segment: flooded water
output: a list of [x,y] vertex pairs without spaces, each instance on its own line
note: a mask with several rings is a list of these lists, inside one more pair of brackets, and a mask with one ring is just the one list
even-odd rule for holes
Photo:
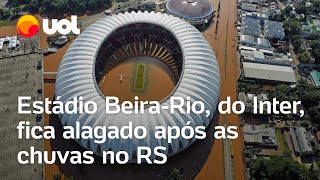
[[173,82],[166,72],[161,68],[153,64],[146,64],[145,76],[144,85],[144,90],[138,90],[134,88],[134,83],[135,83],[137,63],[131,62],[120,65],[109,72],[105,77],[101,84],[102,86],[101,91],[104,95],[109,96],[115,96],[119,98],[121,102],[126,100],[130,101],[134,101],[134,96],[138,96],[139,100],[146,101],[159,101],[167,97],[173,90],[175,86]]
[[18,34],[16,26],[2,26],[4,27],[0,27],[0,37],[5,36],[16,36]]
[[[236,34],[236,29],[234,25],[236,21],[237,11],[236,13],[237,3],[235,0],[210,0],[214,7],[217,11],[219,2],[220,2],[220,16],[217,20],[217,13],[211,28],[207,30],[204,34],[210,44],[213,48],[218,60],[221,77],[221,89],[220,100],[226,100],[227,96],[230,96],[233,102],[237,100],[237,89],[238,69],[239,65],[236,56],[237,49]],[[196,179],[202,180],[203,179],[224,179],[224,165],[222,141],[217,139],[208,158],[207,162],[198,175]],[[231,148],[233,156],[233,161],[234,167],[232,167],[234,175],[234,179],[245,179],[245,168],[242,156],[243,150],[243,143],[241,131],[239,131],[239,138],[232,141]],[[222,126],[225,120],[227,126],[236,126],[240,128],[239,116],[234,114],[229,115],[220,115],[219,120],[219,124]],[[216,24],[218,23],[217,35],[216,33]]]

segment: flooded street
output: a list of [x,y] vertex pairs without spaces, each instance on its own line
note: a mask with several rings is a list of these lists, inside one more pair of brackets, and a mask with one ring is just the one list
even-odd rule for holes
[[16,26],[4,26],[0,28],[0,37],[7,36],[16,36],[18,34]]
[[[220,16],[217,20],[217,12],[216,13],[216,18],[214,19],[214,23],[211,28],[207,30],[204,34],[207,39],[213,48],[219,63],[221,78],[221,88],[220,101],[226,100],[229,95],[233,101],[237,101],[237,81],[239,72],[238,67],[239,67],[236,56],[237,48],[236,50],[237,45],[236,30],[235,24],[237,15],[237,2],[234,0],[211,0],[216,12],[220,1]],[[207,161],[202,170],[196,178],[200,180],[205,179],[224,179],[226,174],[224,166],[224,152],[222,140],[216,140],[211,153],[208,158]],[[243,151],[243,139],[239,129],[239,136],[236,140],[232,140],[230,146],[231,154],[226,158],[231,158],[230,155],[233,154],[233,167],[229,167],[233,173],[234,179],[245,179],[245,168],[242,155]],[[219,115],[219,125],[234,126],[240,127],[239,116],[234,114],[229,115]],[[216,30],[216,23],[218,23],[217,35],[215,34]]]

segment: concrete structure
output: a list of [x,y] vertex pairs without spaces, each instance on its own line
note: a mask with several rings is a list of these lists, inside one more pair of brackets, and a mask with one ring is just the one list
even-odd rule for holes
[[285,83],[296,83],[295,73],[291,67],[274,65],[264,64],[259,63],[243,62],[243,68],[242,73],[244,80],[253,81],[264,81],[272,83],[280,82]]
[[260,37],[261,31],[260,21],[257,19],[252,18],[248,17],[243,17],[241,20],[241,34],[245,35],[249,35],[257,37]]
[[271,44],[270,44],[269,40],[262,38],[258,38],[254,36],[246,35],[241,35],[240,37],[240,41],[241,45],[246,46],[254,47],[260,49],[269,49],[271,48]]
[[248,3],[246,3],[242,2],[241,4],[241,8],[240,6],[241,10],[245,11],[254,12],[258,11],[257,10],[257,5],[252,4]]
[[284,30],[283,28],[283,24],[281,22],[266,20],[264,24],[264,37],[267,39],[276,39],[283,40],[285,36]]
[[247,17],[260,20],[260,23],[263,24],[265,20],[269,19],[268,18],[268,15],[263,13],[249,12],[243,12],[241,15],[241,17]]
[[[30,54],[26,55],[20,55],[8,58],[0,59],[0,115],[0,142],[1,146],[0,161],[0,179],[6,180],[13,179],[13,180],[20,179],[43,180],[43,164],[38,164],[37,161],[33,164],[20,164],[17,160],[17,156],[20,151],[26,151],[30,152],[30,147],[33,146],[38,151],[43,152],[43,139],[33,139],[35,138],[25,139],[24,134],[22,139],[18,139],[18,132],[17,127],[20,121],[30,121],[30,127],[37,126],[43,127],[43,121],[37,121],[35,114],[26,115],[18,114],[17,110],[18,108],[18,97],[21,96],[33,97],[34,100],[41,101],[43,100],[42,94],[37,91],[42,88],[42,69],[37,70],[35,66],[38,62],[42,63],[42,54]],[[22,157],[24,160],[28,157]]]
[[315,70],[314,69],[311,73],[310,71],[310,77],[312,81],[313,84],[318,88],[320,88],[320,72]]
[[266,127],[259,125],[255,125],[245,124],[243,127],[244,141],[246,144],[247,145],[256,145],[266,147],[271,147],[276,148],[278,145],[276,138],[276,136],[275,129],[270,127]]
[[292,61],[289,57],[288,55],[281,54],[277,53],[267,54],[269,53],[259,50],[241,50],[241,52],[240,53],[242,62],[248,62],[266,64],[275,65],[279,65],[291,67]]
[[19,41],[17,36],[13,36],[11,37],[8,36],[0,38],[0,50],[3,50],[4,45],[6,44],[8,45],[8,49],[10,50],[14,50],[18,45],[19,47]]
[[[253,94],[249,93],[247,94],[243,92],[240,92],[239,95],[239,100],[243,102],[245,105],[245,112],[249,113],[253,113],[254,111],[254,104],[253,106],[254,98],[256,97],[258,101],[258,105],[261,102],[267,101],[268,99],[268,98],[267,94]],[[264,111],[267,112],[266,105]],[[259,113],[259,105],[257,108],[257,109]]]
[[307,136],[307,132],[305,128],[303,127],[297,127],[293,128],[290,128],[290,134],[293,144],[295,152],[298,155],[304,156],[305,155],[309,155],[313,153],[312,145],[311,147],[310,141]]
[[[59,115],[62,124],[74,126],[77,121],[90,126],[115,126],[119,128],[128,124],[129,120],[133,122],[133,128],[144,125],[150,134],[147,138],[139,140],[135,138],[131,139],[112,140],[108,140],[102,144],[97,144],[93,142],[95,141],[84,139],[76,141],[85,148],[93,151],[96,155],[101,155],[102,151],[106,151],[111,150],[115,152],[122,150],[128,152],[129,156],[130,162],[136,162],[137,151],[136,150],[138,146],[147,146],[152,149],[160,145],[166,147],[165,155],[171,156],[189,147],[196,140],[176,139],[169,145],[165,139],[161,140],[156,139],[152,134],[155,130],[155,126],[177,126],[181,128],[190,121],[193,126],[208,126],[212,118],[217,106],[220,89],[220,76],[217,61],[211,47],[201,33],[193,26],[179,18],[159,13],[137,12],[139,13],[132,12],[108,17],[92,25],[77,38],[66,53],[60,65],[56,80],[56,87],[55,92],[56,96],[61,96],[60,100],[66,103],[71,100],[75,96],[83,96],[85,101],[94,100],[99,108],[95,114],[90,115],[85,113],[81,115],[77,114],[71,115]],[[106,114],[105,109],[106,105],[105,96],[101,93],[97,84],[103,78],[105,73],[123,61],[117,53],[119,49],[130,51],[132,47],[139,47],[143,48],[130,56],[145,56],[144,53],[149,49],[156,52],[151,43],[165,49],[167,54],[172,58],[164,57],[158,53],[150,53],[151,56],[161,61],[171,68],[176,77],[176,87],[168,97],[160,101],[161,105],[165,105],[170,107],[170,96],[177,96],[185,98],[189,96],[193,102],[201,100],[205,105],[205,108],[211,112],[208,118],[205,114],[197,115],[192,112],[188,115],[184,115],[178,112],[173,114],[166,110],[162,110],[160,114],[150,114],[148,110],[151,107],[146,107],[144,114],[127,115],[122,112],[115,114]],[[154,159],[155,155],[152,153],[150,158]],[[126,46],[129,44],[133,46]]]
[[212,22],[214,13],[214,9],[211,3],[207,0],[169,0],[166,4],[166,13],[179,17],[187,21],[193,25],[197,28],[202,31],[206,29]]

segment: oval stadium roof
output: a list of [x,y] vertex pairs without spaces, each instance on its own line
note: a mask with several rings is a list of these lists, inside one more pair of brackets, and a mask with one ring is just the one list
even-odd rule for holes
[[[185,21],[170,15],[151,12],[151,13],[146,12],[130,13],[120,14],[107,17],[95,23],[85,30],[73,43],[69,48],[60,65],[56,80],[56,88],[55,93],[56,97],[61,96],[60,101],[65,103],[76,97],[82,96],[85,101],[95,101],[98,106],[98,112],[92,115],[86,114],[75,114],[69,115],[65,114],[59,115],[61,121],[63,125],[75,126],[76,122],[80,122],[81,126],[85,125],[93,127],[100,126],[116,126],[120,128],[132,121],[133,127],[140,126],[145,126],[148,130],[148,137],[142,140],[134,139],[125,139],[113,140],[107,139],[107,141],[99,146],[92,141],[83,139],[78,141],[82,146],[93,151],[93,152],[101,156],[101,151],[106,151],[110,150],[117,152],[122,150],[128,152],[130,157],[130,162],[136,162],[132,159],[138,146],[147,146],[153,149],[155,146],[163,146],[167,148],[166,153],[169,156],[176,154],[191,145],[196,140],[175,139],[170,146],[166,139],[160,140],[156,139],[153,135],[155,131],[155,126],[175,126],[184,127],[188,121],[191,121],[191,126],[208,126],[212,118],[217,106],[220,89],[220,75],[216,58],[209,44],[200,32],[194,27]],[[193,113],[189,114],[182,114],[178,112],[172,114],[167,110],[163,110],[160,114],[154,115],[147,113],[126,115],[122,113],[114,114],[106,114],[105,96],[101,93],[95,79],[95,64],[96,56],[103,42],[118,28],[135,23],[148,23],[157,25],[165,28],[172,33],[177,40],[181,47],[184,59],[184,63],[182,73],[179,81],[171,96],[187,98],[187,96],[191,97],[191,101],[202,101],[211,113],[210,117],[206,117],[205,114],[198,115]],[[160,102],[164,105],[169,106],[170,99],[165,99]],[[152,158],[156,158],[152,153]]]
[[213,7],[209,2],[208,0],[169,0],[166,5],[166,6],[167,9],[170,13],[183,18],[189,18],[193,19],[204,18],[212,14],[213,12]]

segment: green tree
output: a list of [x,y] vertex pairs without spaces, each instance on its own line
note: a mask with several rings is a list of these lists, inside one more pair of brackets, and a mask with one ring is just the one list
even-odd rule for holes
[[295,52],[299,52],[298,51],[300,48],[302,43],[301,36],[299,35],[293,35],[291,39],[291,43],[293,47]]
[[182,178],[182,170],[180,169],[174,168],[171,172],[166,179],[167,180],[178,180]]
[[31,0],[28,6],[29,10],[29,11],[33,12],[37,12],[40,8],[41,7],[40,4],[39,0]]
[[308,12],[307,7],[304,5],[299,4],[295,6],[295,9],[296,13],[301,14],[305,14],[305,16]]
[[287,35],[293,36],[294,35],[300,35],[302,31],[301,27],[301,23],[298,21],[285,21],[284,24],[284,29]]
[[320,12],[320,1],[316,0],[312,2],[313,6],[312,11],[317,14],[319,14]]
[[301,63],[305,63],[303,64],[308,63],[309,63],[310,59],[310,58],[309,54],[305,51],[301,53],[297,56],[299,57],[297,57],[300,62]]
[[320,34],[318,33],[312,33],[308,35],[307,38],[309,40],[318,40],[320,38]]
[[320,40],[314,40],[310,42],[310,47],[312,48],[312,52],[316,60],[316,63],[320,63]]
[[263,158],[259,158],[255,160],[251,160],[250,164],[249,162],[250,174],[251,178],[255,180],[283,180],[287,179],[294,180],[319,180],[319,176],[318,178],[316,171],[309,170],[304,166],[295,161],[290,160],[290,159],[277,156],[275,156],[268,160]]

